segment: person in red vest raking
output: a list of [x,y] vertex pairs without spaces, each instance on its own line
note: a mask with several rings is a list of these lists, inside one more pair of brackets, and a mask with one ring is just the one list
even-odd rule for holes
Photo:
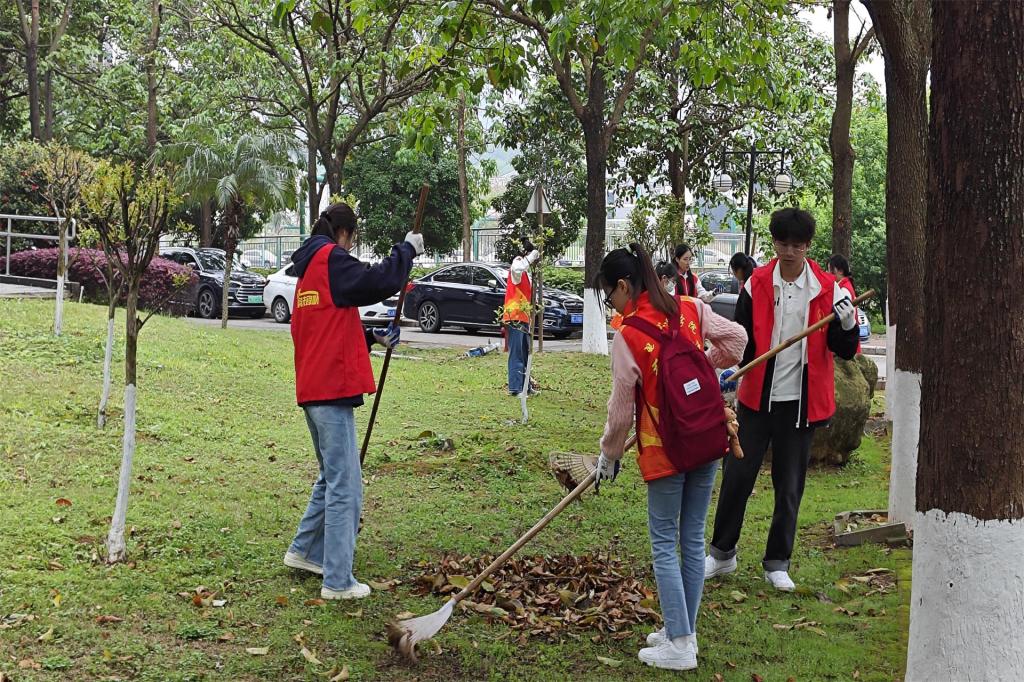
[[[835,412],[833,352],[846,360],[854,357],[857,341],[855,310],[847,291],[805,254],[815,233],[815,220],[807,211],[791,208],[774,211],[770,221],[770,230],[777,257],[753,272],[738,296],[735,318],[747,331],[748,338],[743,365],[835,311],[837,317],[831,324],[746,374],[738,385],[739,442],[746,457],[726,460],[705,573],[707,578],[734,572],[737,567],[737,547],[747,502],[753,489],[767,446],[772,445],[772,476],[775,506],[762,563],[765,577],[777,590],[790,591],[796,589],[788,571],[815,427],[826,425]],[[731,390],[727,375],[723,374],[723,390]]]
[[[615,249],[603,259],[595,287],[605,295],[605,304],[623,315],[623,324],[612,345],[612,389],[597,468],[597,484],[615,479],[629,429],[636,423],[639,469],[647,485],[648,518],[654,570],[665,627],[649,636],[638,656],[642,662],[659,668],[685,670],[697,667],[696,621],[704,580],[704,527],[718,465],[727,445],[724,405],[712,364],[726,368],[737,362],[747,342],[744,328],[714,313],[709,305],[695,298],[670,295],[640,245],[632,244],[629,249]],[[696,427],[689,433],[664,430],[679,415]],[[663,379],[679,385],[677,393],[666,392]],[[714,344],[705,358],[704,340]]]
[[292,255],[297,281],[291,324],[294,351],[297,403],[303,408],[320,470],[308,506],[284,559],[284,565],[322,575],[322,599],[357,599],[370,595],[370,586],[357,581],[352,570],[362,502],[361,467],[355,432],[354,408],[363,405],[365,395],[376,391],[368,350],[373,341],[394,348],[400,336],[396,319],[388,327],[364,331],[357,307],[377,303],[397,293],[407,280],[415,257],[424,251],[423,235],[409,232],[404,242],[394,246],[389,257],[370,267],[350,254],[357,231],[357,218],[348,204],[336,203],[327,208],[314,224],[312,236]]
[[[856,299],[856,294],[849,264],[847,260],[844,256],[837,254],[833,254],[829,259],[827,264],[828,270],[837,280],[838,284],[849,292],[851,298]],[[861,353],[861,346],[858,340],[857,353]]]
[[[533,310],[533,290],[528,270],[540,257],[539,252],[528,239],[522,238],[522,253],[512,261],[506,283],[505,298],[502,313],[502,322],[506,330],[509,355],[508,362],[508,395],[518,396],[524,388],[526,364],[531,349],[530,328],[530,316]],[[526,387],[530,396],[537,392],[531,387]]]
[[714,297],[714,293],[706,290],[690,267],[693,257],[693,252],[688,244],[684,243],[676,246],[673,259],[678,273],[676,278],[675,291],[676,295],[690,296],[708,302]]

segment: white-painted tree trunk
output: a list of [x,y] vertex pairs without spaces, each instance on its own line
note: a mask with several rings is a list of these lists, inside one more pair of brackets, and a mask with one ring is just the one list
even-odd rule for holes
[[62,332],[64,297],[65,278],[63,274],[57,274],[57,293],[55,301],[55,310],[54,333],[56,336],[60,336]]
[[900,397],[893,404],[889,501],[889,521],[894,522],[904,522],[910,530],[916,517],[916,483],[921,411],[921,373],[890,369],[887,390],[891,388]]
[[965,513],[933,510],[917,514],[913,558],[910,635],[906,682],[1006,682],[1024,679],[1024,536],[1024,521],[980,520]]
[[893,375],[895,371],[896,339],[896,325],[890,323],[889,309],[887,300],[885,310],[886,334],[885,348],[886,352],[886,365],[887,375],[885,402],[885,418],[891,422],[893,419],[893,408],[895,392],[892,382],[888,381],[888,376]]
[[107,560],[109,564],[124,560],[126,547],[124,536],[133,458],[136,446],[135,439],[136,405],[136,387],[132,384],[125,386],[124,399],[124,428],[122,461],[120,471],[118,490],[111,526],[107,541]]
[[582,346],[582,352],[587,353],[608,355],[607,328],[603,304],[598,291],[590,288],[584,288],[584,320]]
[[106,420],[106,407],[109,399],[111,384],[111,374],[112,356],[114,337],[114,329],[115,319],[112,314],[108,319],[107,328],[107,333],[104,358],[103,379],[102,391],[99,406],[97,423],[99,428],[104,428]]

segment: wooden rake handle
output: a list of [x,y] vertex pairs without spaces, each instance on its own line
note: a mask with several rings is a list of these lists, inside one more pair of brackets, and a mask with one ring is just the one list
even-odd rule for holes
[[[362,445],[360,453],[360,464],[364,462],[379,406],[381,397],[386,379],[393,349],[389,347],[386,351],[366,433]],[[429,186],[426,182],[420,188],[419,198],[412,229],[412,233],[420,233],[426,208]],[[408,287],[407,284],[401,288],[396,306],[395,318],[393,324],[400,324],[402,310]]]

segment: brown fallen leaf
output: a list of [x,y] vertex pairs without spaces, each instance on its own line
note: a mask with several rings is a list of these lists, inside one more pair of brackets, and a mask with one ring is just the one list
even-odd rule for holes
[[346,615],[356,618],[360,618],[364,615],[362,609],[360,609],[352,612],[346,612]]
[[763,682],[763,679],[760,675],[756,673],[752,673],[751,676],[752,682]]
[[304,659],[311,663],[315,665],[323,665],[321,661],[316,657],[316,655],[303,645],[300,652]]
[[96,617],[95,622],[101,625],[117,623],[123,622],[122,618],[112,615],[101,615]]
[[54,627],[52,625],[47,631],[40,635],[37,639],[38,642],[45,642],[53,640]]
[[235,640],[235,635],[230,632],[225,632],[218,637],[218,640],[223,642]]
[[309,599],[304,602],[304,606],[322,606],[327,602],[321,598],[316,598],[314,599]]
[[246,652],[251,655],[258,656],[262,656],[267,655],[269,651],[269,647],[250,647],[246,648]]
[[37,670],[41,669],[41,664],[37,663],[34,659],[30,658],[19,660],[18,664],[18,668],[23,670],[28,669]]
[[275,602],[277,606],[282,607],[287,607],[289,602],[288,596],[283,595],[279,595],[275,597]]
[[346,663],[338,673],[333,676],[329,678],[328,682],[343,682],[348,681],[350,677],[349,668]]
[[713,682],[724,682],[724,676],[720,673],[715,673],[713,677]]
[[70,499],[64,498],[58,498],[55,502],[57,506],[66,507],[71,507],[72,503]]
[[398,620],[404,620],[414,618],[415,614],[408,611],[404,611],[396,614],[395,618]]

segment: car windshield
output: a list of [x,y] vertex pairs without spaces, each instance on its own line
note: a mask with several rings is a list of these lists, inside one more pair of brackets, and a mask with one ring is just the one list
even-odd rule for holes
[[503,267],[495,267],[493,271],[497,274],[499,283],[503,285],[507,281],[509,273],[508,269]]
[[[226,263],[224,255],[211,251],[198,251],[197,255],[204,271],[219,271],[224,272]],[[240,272],[245,271],[245,267],[236,259],[233,263],[233,271]]]

